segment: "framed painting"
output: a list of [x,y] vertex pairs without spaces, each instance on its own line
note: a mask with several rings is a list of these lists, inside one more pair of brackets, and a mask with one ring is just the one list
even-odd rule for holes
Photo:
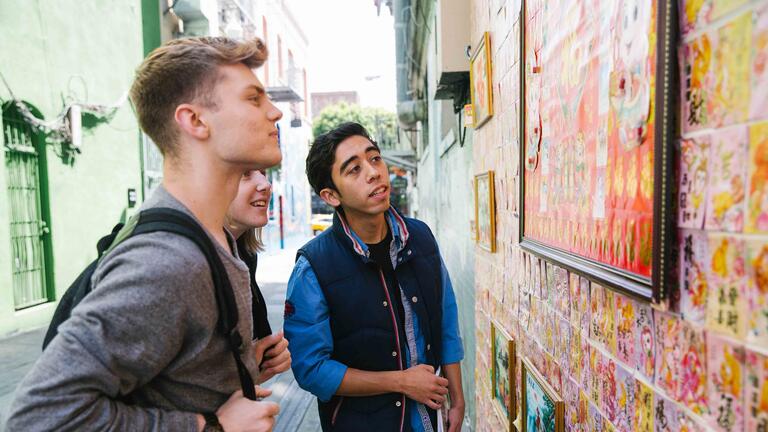
[[492,71],[490,49],[490,39],[489,32],[484,32],[482,37],[473,54],[470,60],[470,67],[471,99],[473,110],[473,127],[476,129],[480,127],[491,118],[493,114],[492,91]]
[[521,406],[520,425],[518,429],[522,432],[564,432],[565,405],[564,401],[551,387],[542,376],[526,358],[521,358]]
[[515,376],[516,355],[514,339],[508,334],[498,322],[492,320],[491,325],[492,391],[493,402],[496,409],[502,418],[506,419],[509,426],[509,431],[513,430],[512,426],[516,416],[516,389]]
[[475,220],[476,232],[475,237],[480,247],[494,253],[496,250],[496,239],[494,177],[494,171],[489,171],[484,173],[476,175],[474,184],[475,200]]
[[593,0],[553,0],[555,4],[524,0],[522,5],[520,66],[521,94],[520,163],[523,168],[520,184],[520,244],[523,249],[599,283],[638,298],[663,305],[675,283],[672,254],[676,236],[673,206],[677,77],[676,47],[677,33],[676,1],[668,0],[632,0],[605,3],[605,13],[593,14]]

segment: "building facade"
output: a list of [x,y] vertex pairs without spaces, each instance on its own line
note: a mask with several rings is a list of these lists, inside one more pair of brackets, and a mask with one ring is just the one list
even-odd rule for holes
[[96,241],[137,207],[142,187],[139,129],[126,97],[135,68],[143,56],[141,4],[133,1],[102,2],[91,1],[42,4],[10,0],[0,5],[1,60],[0,101],[2,111],[0,147],[4,162],[0,165],[0,329],[0,337],[46,325],[50,321],[56,302],[74,279],[96,256]]
[[[272,99],[283,113],[283,118],[278,122],[280,143],[284,161],[277,167],[267,171],[273,188],[272,200],[270,204],[270,221],[263,231],[263,236],[268,247],[283,247],[286,239],[307,237],[310,232],[311,203],[310,190],[305,174],[305,161],[311,137],[311,115],[308,85],[310,75],[307,67],[309,42],[287,0],[210,0],[198,1],[180,0],[162,10],[162,40],[169,38],[212,35],[221,35],[240,40],[258,37],[264,41],[269,51],[269,60],[256,73]],[[145,146],[147,157],[146,183],[151,186],[159,183],[158,171],[151,168],[161,166],[161,157],[149,141]]]
[[[763,430],[768,425],[765,324],[768,259],[766,156],[765,61],[768,2],[627,1],[623,2],[394,0],[393,11],[406,41],[398,44],[401,123],[413,130],[411,145],[418,150],[418,214],[434,228],[456,286],[467,354],[464,367],[468,412],[474,431],[510,430],[510,423],[544,430],[719,431]],[[625,286],[606,283],[593,268],[576,266],[573,261],[520,245],[522,217],[533,219],[581,193],[590,203],[586,211],[611,231],[583,237],[579,220],[558,222],[556,213],[542,223],[557,240],[576,239],[584,254],[603,249],[599,258],[642,274],[663,249],[678,260],[665,269],[665,299],[645,297]],[[483,39],[487,44],[490,109],[474,106],[469,114],[488,119],[465,133],[459,107],[470,103],[469,82],[445,65],[445,40],[462,34],[455,26],[442,27],[443,11],[466,7],[467,40],[449,42],[448,48],[463,51],[466,73]],[[614,202],[604,206],[605,195],[642,207],[641,198],[665,179],[671,204],[658,226],[673,226],[665,244],[650,252],[650,235]],[[491,204],[496,224],[481,225],[480,237],[492,229],[496,247],[482,247],[476,237],[475,199],[490,199],[484,194],[473,195],[475,176],[493,170]],[[561,168],[566,181],[530,192],[520,185],[533,184],[546,165],[552,174]],[[669,69],[637,61],[653,57],[659,41],[671,43]],[[580,139],[599,168],[594,176],[579,177]],[[670,155],[666,178],[643,173],[658,152]],[[586,126],[573,128],[574,136],[560,139],[551,131],[578,120],[603,126],[604,136]],[[504,332],[516,342],[512,356],[497,347]],[[602,142],[619,144],[615,153],[589,152]],[[672,139],[662,140],[654,131],[667,125]],[[530,103],[538,97],[530,89],[541,90],[542,107]],[[441,100],[447,90],[456,107]],[[541,122],[522,122],[541,113]],[[636,166],[619,156],[635,157]],[[656,83],[667,79],[666,91]],[[498,373],[507,366],[513,374]],[[599,55],[583,57],[594,49]]]

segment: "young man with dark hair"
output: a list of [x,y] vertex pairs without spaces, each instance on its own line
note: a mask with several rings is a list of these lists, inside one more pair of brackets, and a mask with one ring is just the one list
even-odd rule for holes
[[[252,401],[243,397],[239,373],[226,337],[217,328],[218,308],[211,270],[204,255],[192,240],[174,233],[158,231],[129,237],[102,258],[91,278],[92,291],[74,309],[18,388],[6,427],[12,431],[66,430],[169,431],[269,431],[279,408],[275,403]],[[266,47],[257,39],[243,43],[217,37],[174,40],[152,52],[139,67],[130,94],[142,129],[153,139],[164,156],[162,186],[142,205],[142,209],[171,208],[192,217],[207,233],[231,283],[238,314],[237,330],[243,342],[239,349],[247,372],[258,384],[259,368],[286,370],[286,342],[279,333],[253,342],[249,269],[237,256],[234,239],[223,227],[226,214],[245,171],[275,166],[281,159],[275,124],[283,114],[271,103],[252,69],[261,66],[267,57]],[[271,392],[256,388],[256,396],[265,397]]]
[[[437,431],[437,411],[450,395],[449,431],[460,431],[464,410],[460,365],[463,349],[458,327],[456,302],[451,283],[432,233],[423,222],[401,216],[390,204],[389,172],[376,143],[360,124],[346,123],[315,139],[307,158],[307,173],[310,184],[321,198],[336,209],[333,226],[302,247],[288,285],[284,329],[291,346],[293,372],[300,386],[317,396],[323,431]],[[435,374],[440,367],[445,378]]]

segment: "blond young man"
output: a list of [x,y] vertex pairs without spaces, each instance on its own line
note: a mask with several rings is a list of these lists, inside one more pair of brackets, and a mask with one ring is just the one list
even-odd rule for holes
[[[216,329],[218,315],[211,273],[205,257],[191,240],[168,232],[153,232],[128,238],[106,255],[100,262],[91,280],[93,291],[73,310],[71,318],[59,326],[58,333],[18,388],[6,428],[11,431],[120,430],[182,431],[223,430],[228,432],[271,430],[278,407],[275,403],[250,401],[242,396],[236,366],[226,340]],[[261,358],[280,358],[288,343],[278,334],[252,343],[251,295],[248,268],[238,257],[232,236],[223,229],[226,213],[245,171],[273,166],[281,160],[275,124],[283,115],[270,101],[252,69],[260,67],[267,58],[267,50],[259,39],[241,43],[225,38],[192,38],[172,41],[152,52],[138,69],[130,94],[141,126],[164,154],[163,183],[141,208],[169,207],[189,214],[208,232],[231,282],[238,308],[238,328],[244,342],[242,359],[257,383]],[[257,396],[267,396],[269,392],[257,388]]]

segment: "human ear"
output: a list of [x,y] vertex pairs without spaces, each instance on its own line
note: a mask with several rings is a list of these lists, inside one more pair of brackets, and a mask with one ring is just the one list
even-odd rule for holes
[[192,104],[181,104],[175,109],[174,118],[181,131],[197,139],[208,139],[210,132],[208,125],[201,117],[199,107]]
[[319,195],[324,202],[335,208],[341,204],[340,200],[340,196],[337,191],[330,188],[325,188],[321,190]]

